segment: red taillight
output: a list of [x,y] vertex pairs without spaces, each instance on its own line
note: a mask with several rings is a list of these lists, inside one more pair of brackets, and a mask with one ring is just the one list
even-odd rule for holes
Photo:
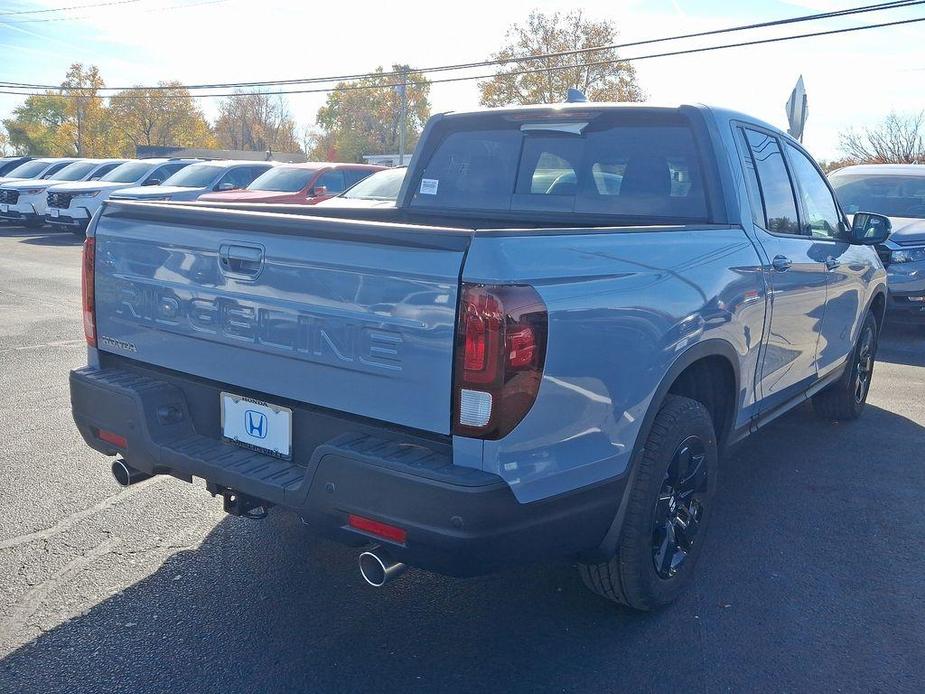
[[548,317],[546,306],[534,288],[526,285],[487,285],[463,284],[460,301],[456,353],[456,382],[454,386],[453,428],[455,434],[486,439],[496,439],[505,436],[521,421],[535,401],[544,366]]
[[86,238],[84,243],[82,269],[82,300],[83,322],[86,341],[92,347],[96,347],[95,309],[95,238]]
[[407,531],[399,527],[391,525],[353,514],[348,514],[348,526],[390,541],[402,544],[405,544],[407,537]]
[[100,429],[97,433],[98,438],[101,440],[123,449],[127,449],[127,441],[125,437],[110,431]]
[[496,379],[499,365],[501,332],[500,328],[502,317],[500,304],[497,298],[481,287],[474,287],[467,292],[462,305],[463,313],[462,317],[464,338],[463,360],[467,381],[477,383],[490,383]]

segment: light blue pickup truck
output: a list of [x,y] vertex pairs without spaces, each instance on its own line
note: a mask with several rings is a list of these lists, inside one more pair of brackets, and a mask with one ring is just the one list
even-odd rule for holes
[[710,519],[721,451],[809,397],[822,417],[849,420],[860,416],[868,393],[886,297],[885,272],[873,247],[890,233],[887,218],[859,212],[850,227],[823,174],[797,141],[745,115],[699,106],[659,107],[573,103],[440,115],[428,121],[394,208],[219,207],[190,204],[110,202],[93,219],[85,246],[83,312],[89,364],[71,373],[73,417],[89,446],[116,459],[112,472],[126,486],[155,475],[202,479],[230,513],[259,519],[273,506],[295,511],[313,530],[361,548],[361,574],[374,586],[390,581],[409,565],[453,575],[481,574],[512,563],[573,557],[587,585],[602,596],[642,610],[668,603],[690,579]]

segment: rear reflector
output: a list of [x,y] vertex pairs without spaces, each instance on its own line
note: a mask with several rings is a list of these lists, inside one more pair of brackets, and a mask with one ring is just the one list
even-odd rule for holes
[[82,307],[84,331],[87,344],[92,347],[96,347],[95,311],[95,238],[91,237],[86,239],[84,243],[81,281],[82,289]]
[[348,514],[348,525],[353,528],[390,541],[402,544],[406,543],[407,535],[407,531],[401,528],[353,514]]
[[127,442],[126,438],[113,432],[100,429],[97,434],[98,438],[103,441],[123,449],[127,449]]

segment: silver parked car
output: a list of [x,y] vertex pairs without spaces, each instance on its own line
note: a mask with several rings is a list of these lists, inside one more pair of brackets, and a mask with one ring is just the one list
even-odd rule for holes
[[862,210],[887,215],[891,220],[893,231],[888,241],[877,247],[880,257],[887,269],[889,294],[888,310],[896,317],[925,321],[925,165],[913,164],[860,165],[845,167],[830,174],[829,179],[846,213],[851,214]]

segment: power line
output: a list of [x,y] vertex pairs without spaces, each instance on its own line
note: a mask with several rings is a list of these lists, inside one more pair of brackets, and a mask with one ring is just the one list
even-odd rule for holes
[[[564,51],[437,66],[413,70],[419,73],[435,73],[562,57],[708,36],[860,14],[871,12],[909,7],[925,4],[925,0],[895,0],[880,3],[820,13],[678,35]],[[403,73],[399,71],[359,73],[324,77],[312,77],[295,79],[182,85],[178,86],[190,90],[265,87],[301,84],[308,84],[388,77],[402,77]],[[153,91],[174,89],[178,87],[161,85],[147,86],[105,87],[97,91]],[[61,85],[34,84],[0,80],[0,88],[5,87],[25,89],[59,89]],[[309,91],[286,91],[282,94],[313,93]]]
[[34,10],[26,10],[6,12],[0,12],[0,16],[9,16],[20,15],[39,14],[70,11],[129,4],[141,2],[143,0],[111,0],[106,2],[58,8],[50,8]]
[[[30,19],[7,21],[0,19],[0,26],[9,25],[73,21],[92,18],[92,14],[75,16],[54,17],[37,19]],[[217,4],[228,2],[228,0],[206,0],[201,2],[197,2],[161,7],[142,8],[138,11],[144,13],[161,12]],[[99,5],[87,5],[82,7],[104,7],[110,5],[120,5],[142,1],[140,0],[123,0],[120,2],[103,3]]]
[[[775,43],[800,39],[834,35],[872,29],[912,24],[925,21],[925,17],[794,35],[667,52],[554,67],[528,69],[504,73],[508,76],[575,69],[583,69],[597,66],[659,58],[702,53],[719,50]],[[410,81],[377,85],[351,85],[329,88],[259,92],[263,95],[281,95],[319,93],[387,88],[393,88],[400,85],[413,86],[494,78],[497,74],[484,74],[482,75],[448,78],[426,81]],[[177,99],[182,98],[204,98],[237,97],[250,96],[251,92],[229,92],[231,93],[172,95],[157,98]],[[44,95],[41,93],[4,90],[0,88],[0,94],[27,96]],[[118,98],[149,98],[149,95],[135,95],[129,94]],[[54,94],[66,98],[86,98],[76,94]]]

